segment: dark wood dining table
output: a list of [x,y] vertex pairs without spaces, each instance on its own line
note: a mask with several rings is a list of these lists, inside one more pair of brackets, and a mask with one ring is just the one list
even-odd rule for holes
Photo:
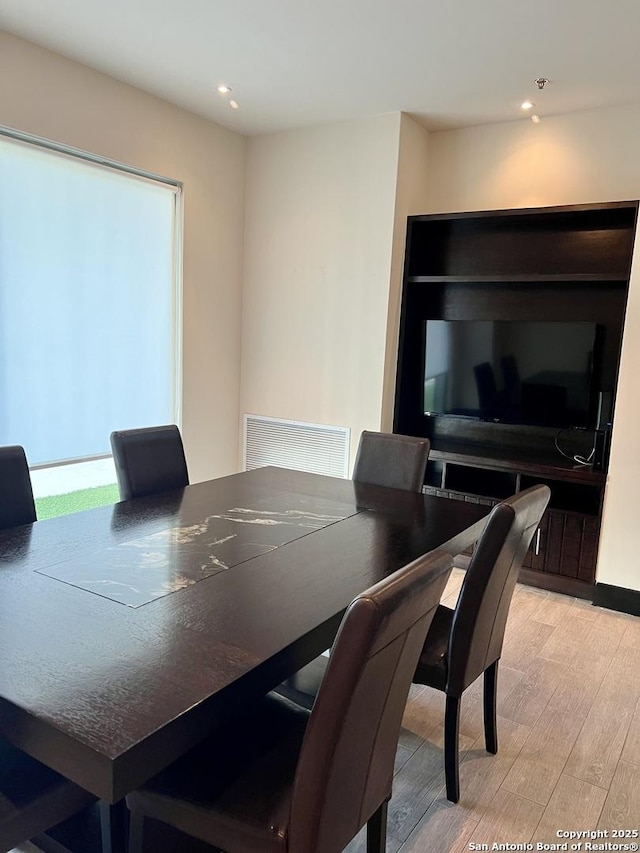
[[239,707],[267,692],[330,645],[346,607],[358,593],[429,550],[440,548],[456,555],[478,537],[488,507],[277,468],[262,468],[156,495],[0,532],[0,733],[17,746],[109,803],[113,804],[202,740]]

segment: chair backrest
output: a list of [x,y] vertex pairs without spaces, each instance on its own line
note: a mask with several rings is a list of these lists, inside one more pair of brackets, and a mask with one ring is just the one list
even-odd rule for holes
[[481,414],[485,417],[489,417],[496,413],[498,402],[498,396],[497,389],[493,367],[490,362],[484,362],[474,366],[473,368],[477,389]]
[[476,547],[461,588],[453,619],[448,649],[447,692],[461,693],[489,666],[500,658],[509,609],[518,574],[532,539],[548,503],[551,492],[547,486],[539,485],[526,490],[494,507]]
[[0,448],[0,528],[8,528],[31,523],[37,521],[29,470],[24,450],[21,446],[6,446]]
[[520,385],[520,378],[517,360],[513,354],[504,356],[500,359],[505,391],[509,393],[518,389]]
[[153,427],[118,431],[113,432],[110,436],[121,501],[184,487],[189,484],[188,471],[181,437],[178,427],[173,424]]
[[452,558],[444,552],[434,551],[415,561],[357,597],[350,605],[342,621],[322,683],[318,692],[299,756],[293,791],[288,850],[292,853],[325,853],[342,849],[391,794],[394,761],[402,717],[411,681],[425,637],[452,566]]
[[353,473],[353,481],[367,483],[415,492],[420,492],[423,487],[430,446],[429,440],[425,438],[367,431],[362,431]]

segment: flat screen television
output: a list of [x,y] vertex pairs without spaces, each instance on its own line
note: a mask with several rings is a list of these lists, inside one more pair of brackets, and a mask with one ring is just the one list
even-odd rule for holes
[[497,422],[567,428],[594,428],[597,420],[598,398],[598,374],[601,326],[591,322],[452,321],[426,320],[425,333],[424,414],[462,417]]

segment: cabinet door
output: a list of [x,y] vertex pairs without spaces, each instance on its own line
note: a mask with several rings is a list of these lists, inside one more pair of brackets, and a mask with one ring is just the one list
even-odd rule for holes
[[540,525],[539,534],[535,535],[524,564],[528,568],[578,579],[593,583],[595,577],[599,524],[597,518],[550,510],[546,512]]
[[566,577],[577,578],[579,571],[584,518],[570,515],[566,515],[564,519],[564,524],[562,548],[560,563],[560,574]]
[[594,517],[586,517],[584,521],[581,552],[578,574],[579,579],[592,583],[595,581],[595,574],[599,535],[599,519]]
[[562,557],[565,514],[560,512],[551,510],[547,512],[548,520],[548,534],[545,549],[545,557],[544,570],[550,573],[556,574],[560,573],[560,569]]

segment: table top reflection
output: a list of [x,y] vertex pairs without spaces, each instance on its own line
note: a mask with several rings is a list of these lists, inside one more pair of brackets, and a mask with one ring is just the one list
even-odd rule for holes
[[80,555],[39,569],[40,573],[132,607],[138,607],[254,558],[263,555],[307,534],[349,517],[358,511],[354,505],[288,492],[244,503],[250,506],[234,506],[207,515],[196,523],[180,523],[110,546],[96,553],[91,563]]

